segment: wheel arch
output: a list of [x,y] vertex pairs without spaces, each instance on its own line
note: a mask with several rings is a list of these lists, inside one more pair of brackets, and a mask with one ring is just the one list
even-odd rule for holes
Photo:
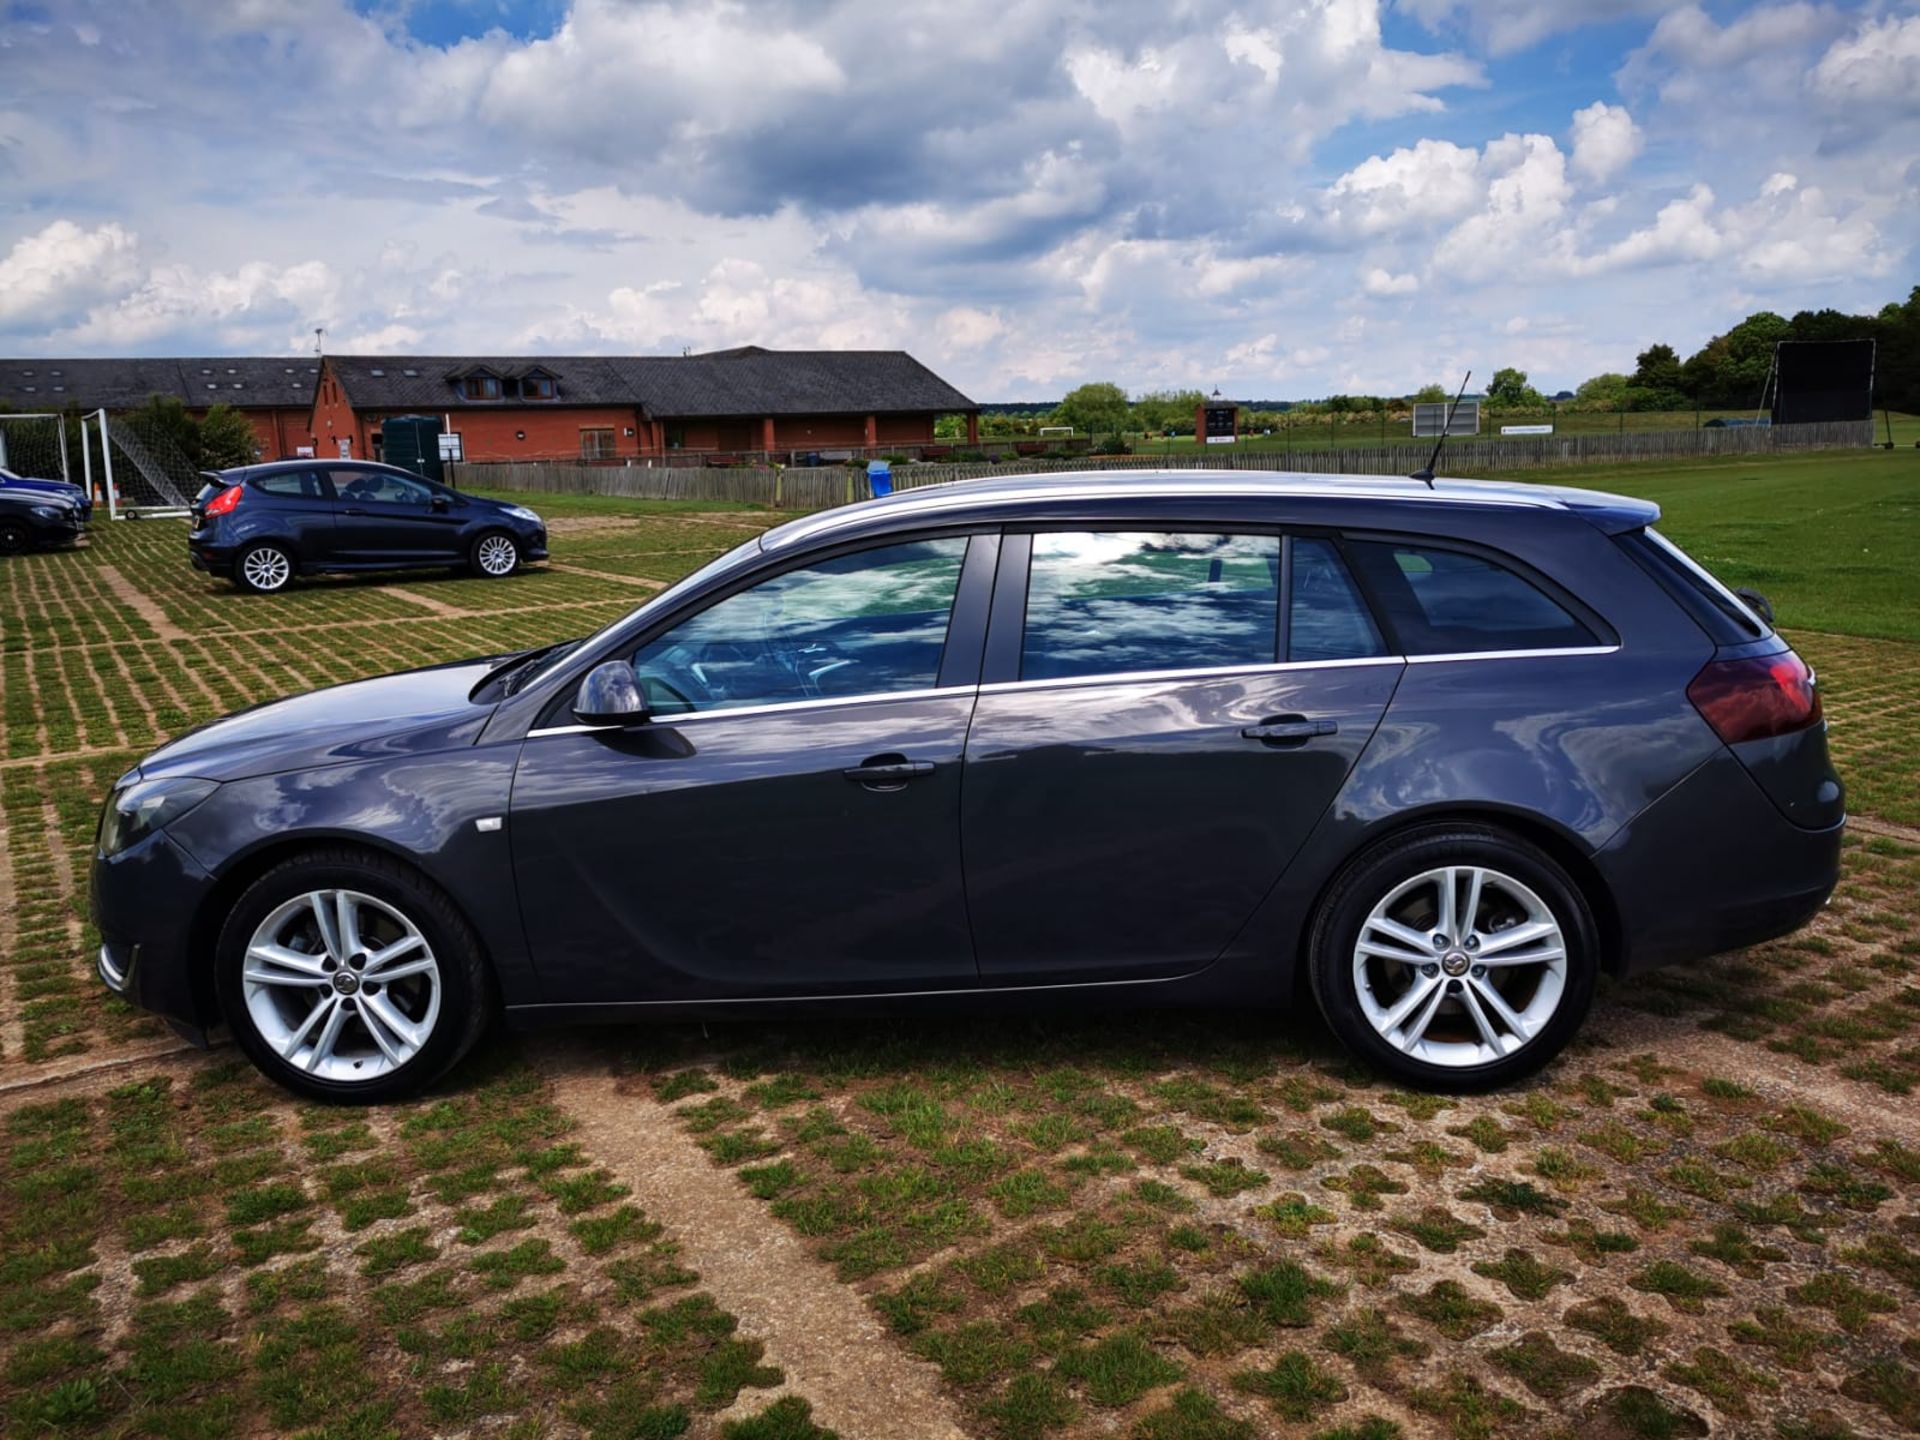
[[286,861],[314,852],[357,852],[398,863],[440,891],[465,918],[479,945],[482,963],[494,983],[494,996],[498,997],[498,972],[484,932],[467,915],[452,889],[419,862],[417,855],[365,833],[319,833],[272,838],[238,855],[221,870],[194,912],[188,935],[189,974],[194,1003],[200,1013],[214,1020],[226,1020],[218,998],[213,957],[222,924],[242,894],[259,878]]
[[1618,977],[1624,966],[1623,928],[1617,904],[1592,855],[1577,837],[1545,816],[1489,803],[1447,803],[1404,813],[1371,829],[1324,878],[1303,914],[1295,940],[1292,982],[1297,994],[1307,986],[1309,948],[1316,923],[1337,883],[1372,851],[1417,831],[1444,828],[1450,824],[1467,823],[1503,831],[1535,846],[1560,865],[1588,903],[1599,936],[1601,973]]

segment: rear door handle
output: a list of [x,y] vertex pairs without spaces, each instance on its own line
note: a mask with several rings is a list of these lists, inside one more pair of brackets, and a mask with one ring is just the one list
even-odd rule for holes
[[1331,720],[1310,720],[1295,716],[1281,716],[1244,728],[1241,733],[1243,737],[1276,747],[1298,745],[1317,737],[1337,734],[1338,724]]
[[366,513],[363,509],[352,507],[348,507],[340,512],[346,515],[362,515]]
[[842,770],[843,776],[848,780],[876,790],[893,790],[901,788],[911,780],[933,774],[936,767],[932,762],[912,761],[897,755],[884,755],[871,758],[861,765]]

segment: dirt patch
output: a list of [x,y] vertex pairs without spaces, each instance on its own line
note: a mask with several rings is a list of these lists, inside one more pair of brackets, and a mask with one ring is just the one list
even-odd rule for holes
[[157,638],[168,642],[189,639],[188,632],[173,623],[162,608],[111,565],[101,565],[98,574],[119,601],[130,609],[152,628]]
[[787,1372],[788,1383],[811,1399],[820,1423],[862,1440],[931,1440],[963,1436],[932,1366],[910,1359],[888,1343],[884,1330],[854,1291],[843,1285],[786,1228],[769,1224],[763,1209],[742,1191],[728,1172],[710,1166],[668,1109],[642,1088],[623,1085],[574,1045],[545,1044],[534,1057],[591,1153],[633,1191],[635,1200],[677,1234],[686,1260],[722,1306],[739,1315],[747,1331],[767,1337],[767,1358]]
[[459,619],[469,618],[474,613],[408,588],[389,586],[387,591],[440,616]]

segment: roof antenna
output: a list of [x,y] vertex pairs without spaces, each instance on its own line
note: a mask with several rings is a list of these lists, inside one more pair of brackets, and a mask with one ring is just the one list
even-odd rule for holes
[[1455,410],[1463,397],[1465,389],[1473,374],[1469,368],[1453,401],[1449,404],[1441,433],[1425,466],[1412,474],[1409,478],[1424,481],[1431,489],[1435,488],[1435,467],[1450,432]]

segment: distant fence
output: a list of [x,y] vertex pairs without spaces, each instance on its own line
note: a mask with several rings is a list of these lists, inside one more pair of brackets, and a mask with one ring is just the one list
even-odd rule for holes
[[[867,496],[864,472],[840,465],[815,468],[588,466],[536,463],[468,464],[453,467],[455,483],[463,487],[640,498],[759,503],[789,510],[823,510]],[[1872,422],[1856,422],[1448,440],[1439,470],[1461,477],[1508,470],[1871,446]],[[1355,475],[1400,475],[1425,457],[1425,447],[1398,445],[1222,453],[1218,449],[1174,455],[1080,456],[1067,460],[1026,459],[994,463],[912,463],[894,467],[894,487],[904,489],[982,477],[1092,468],[1132,470],[1246,470]]]

